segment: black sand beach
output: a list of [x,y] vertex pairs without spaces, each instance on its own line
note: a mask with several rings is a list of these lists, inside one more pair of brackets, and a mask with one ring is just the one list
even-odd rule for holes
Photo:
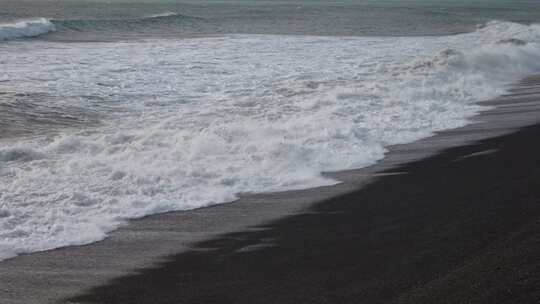
[[[292,193],[260,195],[242,199],[236,203],[193,211],[154,216],[133,223],[100,243],[23,256],[0,263],[0,294],[6,303],[272,303],[540,303],[540,134],[540,77],[526,79],[510,95],[485,103],[500,106],[479,116],[477,123],[460,129],[443,132],[434,137],[413,144],[394,147],[384,162],[371,168],[336,174],[344,183],[337,186]],[[220,234],[212,223],[232,220],[247,228],[233,232],[234,224]],[[277,201],[285,197],[293,200],[307,197],[320,202],[306,209],[307,202],[292,206]],[[153,263],[136,259],[137,253],[143,252],[149,257],[172,251],[179,251]],[[259,211],[268,215],[253,219],[254,208],[241,209],[242,204],[264,204],[264,199],[270,203]],[[207,223],[189,226],[194,230],[177,231],[187,217]],[[205,235],[214,235],[211,239],[189,244]],[[35,293],[24,297],[24,289]],[[158,245],[167,242],[167,250]]]
[[510,134],[447,150],[440,154],[387,171],[388,175],[355,192],[325,201],[310,208],[310,212],[276,221],[267,226],[269,230],[235,233],[198,244],[194,250],[174,256],[157,267],[143,270],[136,274],[118,279],[70,300],[79,303],[391,303],[538,303],[540,299],[540,145],[540,124]]

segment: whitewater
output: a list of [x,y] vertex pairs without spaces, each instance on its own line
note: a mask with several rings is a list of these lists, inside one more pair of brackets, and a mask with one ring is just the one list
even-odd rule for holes
[[324,177],[323,172],[366,167],[383,159],[388,146],[410,142],[433,135],[437,131],[460,127],[485,108],[475,103],[505,94],[508,85],[540,70],[540,26],[503,22],[491,22],[473,32],[451,36],[415,37],[340,37],[253,35],[228,35],[190,39],[153,39],[130,41],[61,44],[43,40],[17,39],[40,35],[54,30],[49,20],[0,25],[0,68],[0,102],[13,102],[15,108],[32,96],[43,96],[41,107],[57,111],[73,107],[100,117],[97,124],[42,130],[33,135],[0,139],[0,260],[21,254],[99,241],[128,220],[162,212],[185,210],[234,201],[240,193],[282,191],[332,185],[340,182]]
[[53,23],[49,20],[45,18],[40,18],[36,19],[25,20],[13,23],[0,23],[0,41],[22,38],[34,37],[42,35],[50,32],[55,31],[55,27]]

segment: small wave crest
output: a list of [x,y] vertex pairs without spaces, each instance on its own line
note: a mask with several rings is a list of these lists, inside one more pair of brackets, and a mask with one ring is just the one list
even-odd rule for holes
[[180,14],[176,12],[169,11],[167,12],[157,14],[149,15],[144,18],[148,19],[155,18],[168,17],[181,16]]
[[132,31],[140,28],[147,29],[156,26],[161,26],[165,24],[173,24],[192,21],[200,19],[200,18],[184,15],[174,12],[165,12],[163,13],[144,16],[137,18],[115,19],[76,19],[54,20],[52,21],[56,27],[60,30],[93,31],[124,30]]
[[21,21],[14,23],[0,24],[0,41],[10,40],[22,38],[34,37],[48,33],[54,31],[55,27],[53,23],[47,19],[43,18]]

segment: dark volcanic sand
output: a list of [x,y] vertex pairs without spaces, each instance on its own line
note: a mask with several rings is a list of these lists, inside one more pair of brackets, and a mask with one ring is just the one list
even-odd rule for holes
[[408,144],[392,146],[383,161],[371,167],[331,174],[344,183],[333,186],[287,192],[243,195],[238,201],[209,208],[155,215],[136,220],[113,232],[102,242],[23,255],[0,262],[0,304],[99,303],[129,304],[136,303],[370,303],[540,303],[540,124],[540,76],[533,76],[517,84],[508,94],[481,104],[498,106],[482,113],[473,119],[474,123],[459,129],[443,131],[432,137]]
[[78,303],[113,303],[117,304],[146,303],[462,303],[540,303],[540,125],[533,125],[513,133],[446,150],[439,154],[392,169],[389,173],[400,173],[381,177],[359,190],[315,205],[308,212],[272,222],[264,230],[235,233],[200,243],[193,250],[170,257],[167,262],[112,281],[69,300]]

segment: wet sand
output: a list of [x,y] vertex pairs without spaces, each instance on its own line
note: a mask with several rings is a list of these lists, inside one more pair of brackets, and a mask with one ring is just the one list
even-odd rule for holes
[[463,128],[442,132],[433,137],[410,144],[395,146],[381,163],[368,168],[330,174],[344,182],[336,186],[282,193],[247,195],[234,203],[185,212],[174,212],[133,221],[101,242],[85,246],[66,248],[18,257],[0,263],[0,298],[5,304],[26,303],[347,303],[538,303],[540,299],[540,209],[540,106],[540,77],[531,77],[514,87],[510,94],[483,104],[498,106],[474,118],[476,123]]

